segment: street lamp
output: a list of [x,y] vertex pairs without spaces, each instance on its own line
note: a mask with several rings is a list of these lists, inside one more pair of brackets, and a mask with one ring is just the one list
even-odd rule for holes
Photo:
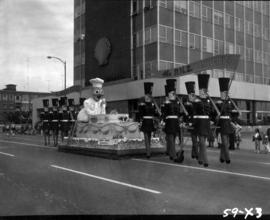
[[65,98],[66,96],[66,61],[61,59],[62,58],[60,58],[53,56],[47,56],[48,59],[56,59],[62,63],[64,64],[64,88]]

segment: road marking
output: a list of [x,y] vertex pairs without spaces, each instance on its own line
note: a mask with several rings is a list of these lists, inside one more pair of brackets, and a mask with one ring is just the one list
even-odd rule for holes
[[161,192],[154,190],[138,186],[122,182],[106,178],[90,174],[74,170],[63,167],[62,167],[55,165],[51,165],[51,167],[52,167],[63,170],[83,175],[94,178],[101,180],[102,180],[113,183],[125,186],[132,188],[138,189],[144,191],[150,192],[156,194],[161,194]]
[[260,162],[261,164],[270,165],[270,163],[264,162]]
[[12,157],[15,157],[15,155],[10,154],[2,152],[0,152],[0,154]]
[[137,161],[152,163],[154,164],[158,164],[172,166],[179,167],[193,169],[205,171],[219,173],[227,174],[239,176],[249,177],[254,178],[266,180],[270,181],[270,177],[258,176],[254,175],[246,174],[235,172],[225,171],[213,169],[205,168],[190,166],[175,164],[163,162],[153,161],[153,160],[135,159],[131,159]]
[[32,146],[41,148],[45,148],[54,149],[54,147],[50,147],[36,144],[33,144],[25,142],[20,142],[10,141],[0,140],[0,142],[4,143],[17,144],[21,145]]

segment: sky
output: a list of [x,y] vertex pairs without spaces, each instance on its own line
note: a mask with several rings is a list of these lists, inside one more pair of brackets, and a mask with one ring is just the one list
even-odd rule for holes
[[55,56],[67,61],[67,87],[72,86],[73,82],[73,0],[0,0],[0,89],[4,89],[6,84],[17,84],[17,91],[32,91],[45,92],[58,91],[64,89],[64,65],[60,62],[54,59],[47,59],[47,56]]

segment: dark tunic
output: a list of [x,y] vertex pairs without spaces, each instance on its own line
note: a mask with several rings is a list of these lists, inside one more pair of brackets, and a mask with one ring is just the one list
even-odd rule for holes
[[42,124],[42,128],[44,132],[48,132],[50,130],[50,126],[49,122],[50,116],[48,111],[42,111],[40,117],[41,115]]
[[52,116],[52,130],[57,131],[59,130],[59,115],[58,111],[53,111]]
[[214,109],[211,104],[209,99],[201,99],[197,98],[194,103],[194,114],[193,119],[194,131],[197,135],[202,136],[209,136],[210,134],[210,120],[214,121],[215,115],[216,115]]
[[171,134],[178,135],[180,131],[179,120],[180,115],[181,117],[180,108],[180,103],[177,101],[169,101],[164,103],[164,107],[162,108],[163,112],[163,116],[165,121],[165,133],[167,134]]
[[231,134],[234,132],[233,128],[231,124],[231,113],[234,108],[232,104],[227,100],[226,101],[220,100],[216,102],[216,104],[221,113],[219,120],[217,125],[220,127],[219,132],[222,134]]
[[62,132],[68,132],[70,127],[69,125],[70,121],[70,115],[69,111],[65,110],[60,114],[60,127]]
[[194,132],[193,124],[193,120],[194,110],[193,103],[189,101],[188,101],[184,103],[183,103],[188,113],[188,115],[185,115],[185,113],[183,119],[186,124],[190,127],[191,127],[193,128],[189,128],[188,131],[190,132]]
[[151,132],[155,131],[154,121],[154,117],[157,116],[156,108],[155,107],[154,103],[150,102],[143,102],[139,104],[139,120],[142,121],[141,131],[146,132]]

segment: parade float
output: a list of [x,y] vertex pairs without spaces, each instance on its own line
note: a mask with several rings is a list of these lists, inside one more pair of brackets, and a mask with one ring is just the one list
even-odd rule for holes
[[[59,151],[71,152],[95,156],[109,157],[116,159],[126,156],[139,155],[145,155],[144,137],[139,128],[139,123],[131,120],[128,116],[128,114],[102,114],[89,116],[88,122],[77,121],[71,134],[69,137],[65,137],[63,143],[59,145]],[[162,145],[159,137],[152,137],[151,142],[151,148],[152,154],[164,153],[165,151],[164,145]]]

